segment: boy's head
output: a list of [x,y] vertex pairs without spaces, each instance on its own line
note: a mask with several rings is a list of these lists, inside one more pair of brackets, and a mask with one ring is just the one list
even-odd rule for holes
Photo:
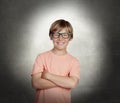
[[60,20],[56,20],[55,23],[54,21],[50,28],[49,33],[50,38],[52,39],[53,33],[59,32],[64,29],[65,29],[67,33],[70,33],[70,39],[74,38],[73,37],[73,29],[71,24],[69,24],[71,23],[65,20],[61,19]]

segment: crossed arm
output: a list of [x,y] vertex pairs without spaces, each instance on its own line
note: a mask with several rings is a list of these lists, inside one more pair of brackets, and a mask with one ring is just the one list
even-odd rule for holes
[[47,89],[55,87],[58,87],[69,88],[67,89],[72,88],[76,87],[77,83],[78,84],[79,79],[77,77],[71,76],[60,76],[53,74],[50,73],[46,71],[44,71],[44,72],[36,74],[35,73],[32,77],[32,84],[33,88],[38,89]]

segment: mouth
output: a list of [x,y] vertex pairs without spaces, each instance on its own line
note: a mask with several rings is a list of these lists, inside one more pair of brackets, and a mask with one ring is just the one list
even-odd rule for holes
[[57,42],[57,45],[62,46],[66,43],[64,42]]

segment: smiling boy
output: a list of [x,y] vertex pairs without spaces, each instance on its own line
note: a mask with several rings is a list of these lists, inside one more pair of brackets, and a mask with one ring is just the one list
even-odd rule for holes
[[53,43],[53,48],[50,50],[39,54],[36,59],[32,70],[32,85],[34,89],[36,89],[35,103],[71,103],[71,89],[76,87],[79,81],[80,75],[80,68],[79,61],[74,57],[70,54],[68,53],[67,48],[67,47],[69,43],[73,38],[73,30],[72,26],[68,21],[61,19],[56,21],[51,25],[49,32],[49,36]]

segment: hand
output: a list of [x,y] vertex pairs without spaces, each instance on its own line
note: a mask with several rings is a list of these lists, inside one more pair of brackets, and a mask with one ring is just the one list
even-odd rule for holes
[[43,79],[47,79],[47,78],[50,73],[48,71],[44,70],[42,73],[42,77]]

